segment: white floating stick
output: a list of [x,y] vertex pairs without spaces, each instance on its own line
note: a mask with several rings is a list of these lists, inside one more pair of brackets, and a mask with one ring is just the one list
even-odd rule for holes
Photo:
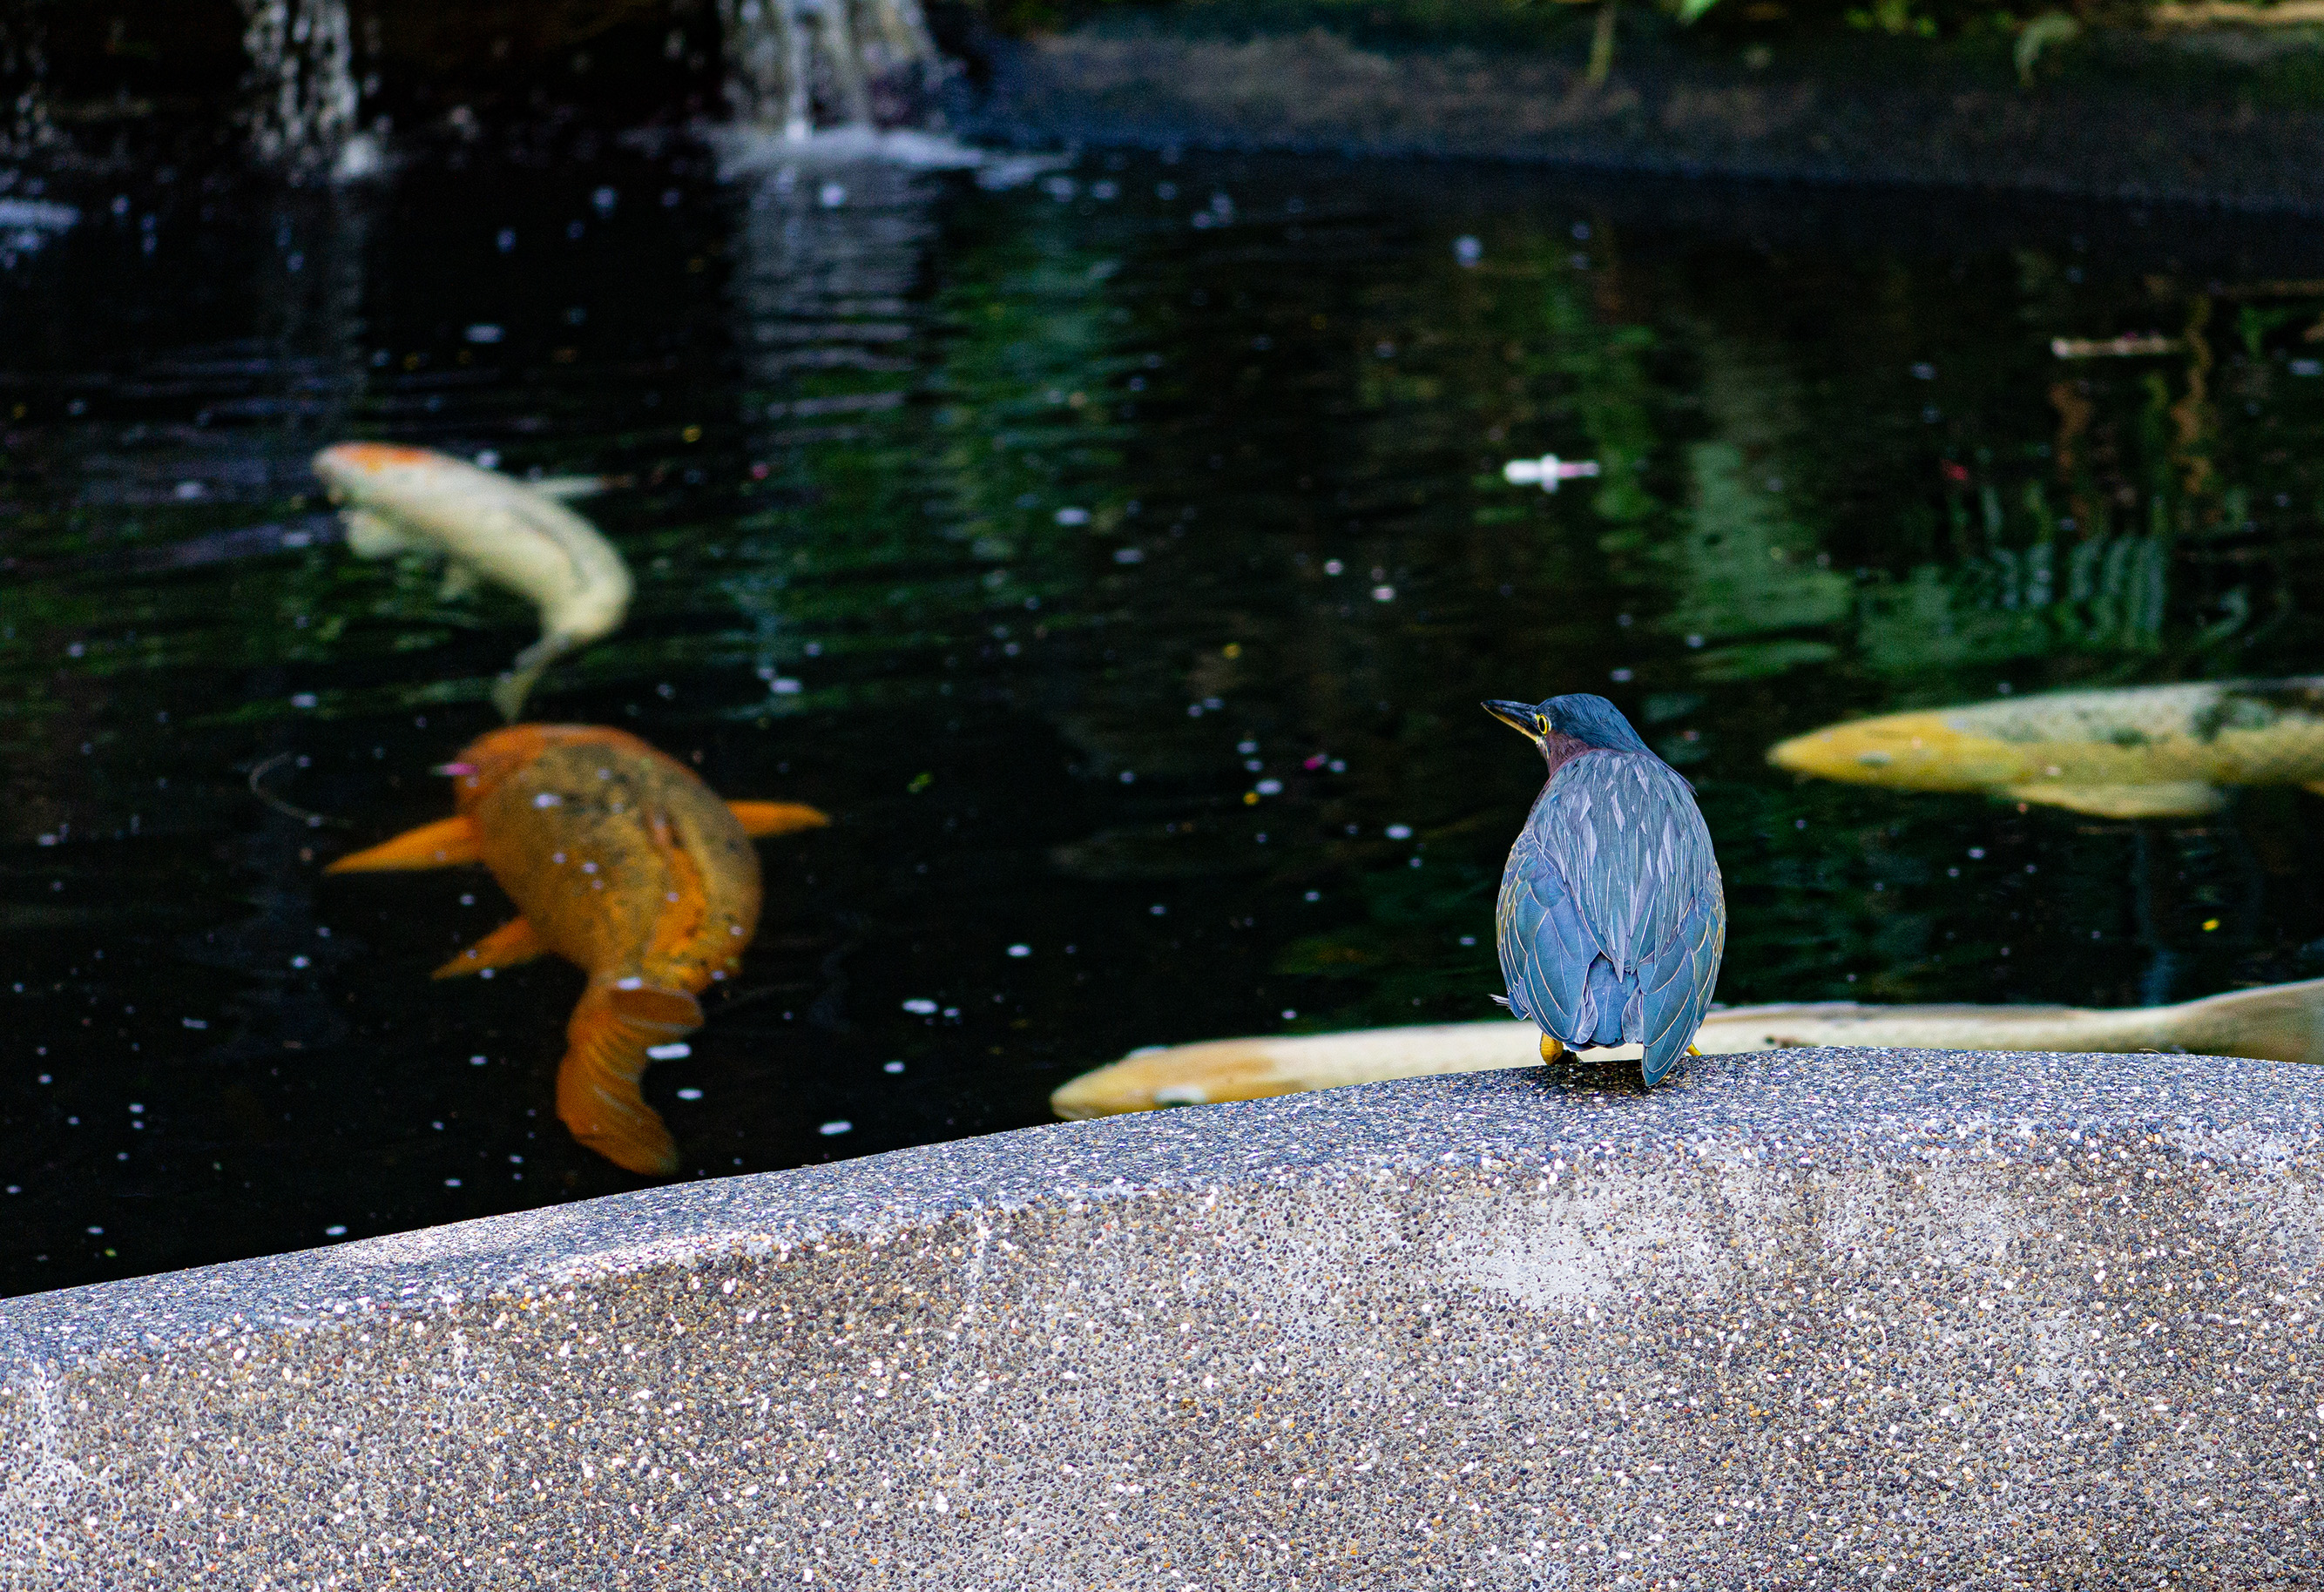
[[1550,453],[1537,459],[1511,460],[1504,465],[1504,479],[1513,484],[1540,484],[1545,492],[1555,492],[1563,480],[1596,476],[1600,473],[1598,461],[1565,461]]

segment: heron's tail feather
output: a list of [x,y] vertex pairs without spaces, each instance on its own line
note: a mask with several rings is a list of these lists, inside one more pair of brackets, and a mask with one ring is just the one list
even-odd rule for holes
[[1610,962],[1601,954],[1591,962],[1586,976],[1579,1033],[1572,1043],[1581,1047],[1613,1046],[1635,1041],[1639,1035],[1626,1033],[1626,1009],[1635,1004],[1636,974],[1626,980],[1617,974]]

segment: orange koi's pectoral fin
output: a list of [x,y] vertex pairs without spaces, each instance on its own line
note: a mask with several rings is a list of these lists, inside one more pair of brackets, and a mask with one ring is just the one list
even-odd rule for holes
[[799,804],[752,801],[734,801],[725,804],[748,835],[755,838],[828,826],[831,819],[817,808]]
[[522,916],[507,923],[434,971],[430,977],[443,979],[516,965],[545,954],[549,950],[528,920]]
[[568,1048],[558,1075],[558,1113],[577,1141],[626,1169],[644,1175],[670,1175],[679,1168],[677,1148],[662,1120],[642,1100],[639,1085],[651,1046],[668,1043],[699,1026],[704,1019],[699,1005],[684,992],[644,988],[624,989],[597,985],[586,993],[568,1026]]
[[337,859],[323,870],[327,873],[369,870],[411,870],[475,863],[479,860],[478,839],[471,818],[456,816],[415,828],[375,846]]

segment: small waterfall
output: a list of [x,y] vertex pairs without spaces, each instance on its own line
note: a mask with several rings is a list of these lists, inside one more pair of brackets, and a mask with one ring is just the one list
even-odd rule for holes
[[45,60],[42,31],[31,0],[0,0],[0,158],[19,158],[55,141],[58,135],[48,115],[45,95]]
[[874,90],[883,88],[924,103],[943,78],[943,68],[918,0],[719,0],[733,108],[742,123],[795,140],[807,140],[819,124],[869,129],[874,123]]
[[352,41],[346,0],[240,0],[245,18],[244,42],[251,66],[251,101],[244,114],[254,152],[262,160],[297,168],[322,165],[337,157],[355,124],[359,97],[352,69]]

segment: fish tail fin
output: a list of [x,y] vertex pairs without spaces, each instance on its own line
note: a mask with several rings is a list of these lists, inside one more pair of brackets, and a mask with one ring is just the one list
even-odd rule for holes
[[2193,1053],[2301,1063],[2324,1062],[2324,979],[2222,993],[2172,1008],[2167,1027],[2170,1042]]
[[626,1169],[644,1175],[670,1175],[679,1167],[676,1146],[661,1119],[642,1099],[639,1082],[649,1063],[648,1049],[691,1032],[704,1022],[700,1007],[691,996],[678,990],[593,985],[577,1005],[568,1026],[568,1045],[557,1081],[558,1113],[577,1141]]
[[756,801],[732,801],[726,805],[747,835],[761,837],[829,825],[829,816],[813,806],[798,804]]
[[563,631],[551,631],[517,655],[509,671],[501,676],[491,689],[491,699],[506,722],[514,722],[521,716],[526,697],[547,670],[560,658],[586,644],[584,638]]
[[420,826],[367,849],[337,859],[326,867],[325,873],[374,870],[411,870],[474,863],[479,860],[477,835],[472,820],[463,814]]

